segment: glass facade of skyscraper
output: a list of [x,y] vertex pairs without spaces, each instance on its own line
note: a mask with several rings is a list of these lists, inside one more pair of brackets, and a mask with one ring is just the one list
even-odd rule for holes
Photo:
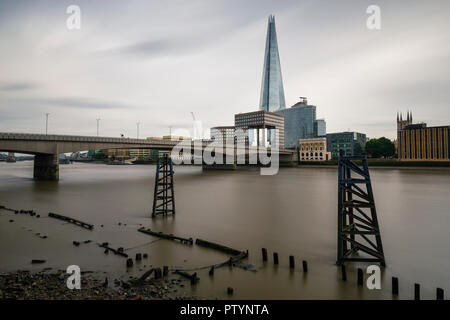
[[260,101],[260,109],[272,112],[285,108],[285,99],[282,78],[280,61],[277,40],[275,24],[275,19],[273,15],[269,16],[266,41],[263,72],[262,79]]
[[326,123],[324,119],[318,119],[314,121],[314,133],[316,137],[326,136]]
[[316,110],[316,106],[303,104],[303,102],[300,102],[290,108],[286,109],[279,110],[275,112],[284,116],[285,136],[285,148],[294,148],[298,147],[299,143],[299,139],[311,138],[316,137],[315,130]]

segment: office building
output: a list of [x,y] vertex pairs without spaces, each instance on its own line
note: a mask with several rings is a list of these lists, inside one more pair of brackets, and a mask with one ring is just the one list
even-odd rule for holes
[[406,161],[449,161],[450,159],[449,147],[450,133],[450,126],[445,126],[427,127],[427,123],[419,123],[413,124],[412,113],[407,111],[407,120],[402,120],[402,114],[397,114],[397,153],[399,160]]
[[325,161],[331,159],[331,152],[327,152],[327,142],[326,137],[320,137],[316,138],[299,139],[299,161]]
[[325,130],[325,121],[321,120],[316,124],[316,106],[308,104],[307,98],[301,96],[301,100],[290,108],[279,110],[276,113],[284,116],[285,140],[285,148],[294,148],[298,147],[299,140],[302,139],[318,137],[317,136],[318,129],[323,134]]
[[284,135],[284,119],[282,115],[275,113],[263,110],[259,111],[236,114],[235,119],[236,139],[237,143],[244,143],[249,146],[260,146],[271,147],[275,146],[276,136],[276,130],[278,129],[279,148],[283,150],[285,136]]
[[326,123],[324,119],[318,119],[314,121],[314,133],[315,137],[319,137],[327,135],[326,134]]
[[361,133],[355,132],[341,132],[339,133],[334,133],[326,134],[327,144],[327,150],[331,153],[332,159],[337,159],[339,156],[340,150],[344,150],[344,154],[347,156],[351,156],[360,155],[364,153],[365,149],[366,139],[366,135]]
[[233,126],[219,126],[217,127],[212,127],[210,130],[210,136],[212,140],[217,140],[215,139],[221,138],[224,145],[228,142],[229,143],[234,143],[235,141],[235,127]]

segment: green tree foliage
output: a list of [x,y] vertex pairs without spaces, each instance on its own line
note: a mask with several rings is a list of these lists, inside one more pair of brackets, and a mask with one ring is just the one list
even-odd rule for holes
[[382,137],[378,139],[373,139],[369,140],[366,144],[366,153],[370,155],[370,156],[374,158],[385,157],[385,158],[394,156],[395,152],[395,147],[394,143],[390,140],[384,137]]
[[101,152],[99,152],[95,153],[92,157],[92,158],[97,159],[105,159],[106,157],[106,155],[105,154]]

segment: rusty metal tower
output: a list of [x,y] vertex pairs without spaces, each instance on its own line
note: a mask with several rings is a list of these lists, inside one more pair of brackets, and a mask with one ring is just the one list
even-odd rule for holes
[[173,165],[172,160],[167,154],[162,157],[159,157],[157,163],[155,181],[153,204],[152,217],[159,215],[175,214],[175,202],[173,180]]
[[[375,205],[366,156],[344,156],[343,151],[341,149],[338,166],[338,247],[337,264],[340,265],[346,262],[378,262],[381,266],[385,266],[385,260]],[[362,256],[359,255],[360,252],[365,254]],[[362,166],[358,165],[359,161]]]

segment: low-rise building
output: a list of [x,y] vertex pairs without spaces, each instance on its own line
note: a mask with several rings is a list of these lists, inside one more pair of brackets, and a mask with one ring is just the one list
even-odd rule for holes
[[130,158],[134,158],[137,160],[149,160],[156,159],[158,156],[158,150],[150,149],[131,149],[129,150]]
[[169,135],[165,135],[167,136],[163,136],[162,139],[165,140],[177,141],[186,140],[192,140],[192,138],[191,137],[181,136]]
[[338,133],[334,133],[326,134],[327,145],[327,149],[331,154],[332,159],[337,159],[339,156],[341,150],[343,150],[346,156],[354,156],[363,154],[365,150],[366,139],[366,135],[362,133],[354,132],[340,132]]
[[108,157],[106,158],[122,160],[131,158],[130,157],[130,149],[104,149],[100,151]]
[[316,138],[299,139],[299,161],[325,161],[331,159],[331,152],[327,152],[327,141],[326,137],[320,137]]

